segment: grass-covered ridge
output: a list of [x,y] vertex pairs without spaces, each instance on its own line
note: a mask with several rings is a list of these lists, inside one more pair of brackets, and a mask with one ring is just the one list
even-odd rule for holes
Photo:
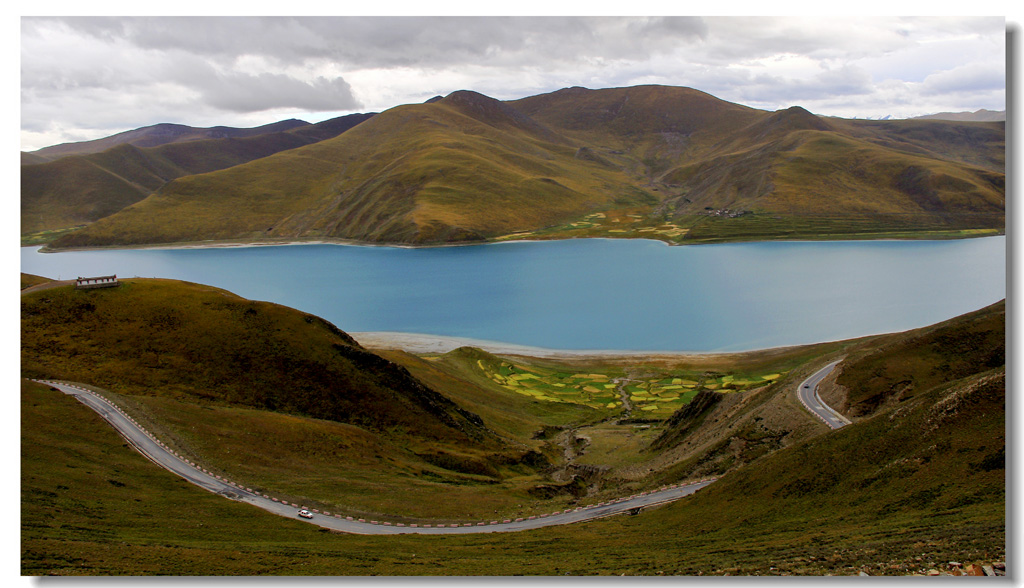
[[881,349],[865,350],[851,357],[844,365],[836,383],[841,389],[838,405],[851,417],[870,415],[886,405],[904,404],[918,395],[985,370],[997,369],[1005,365],[1006,323],[1005,301],[964,316],[952,324],[946,323],[922,330],[913,337],[897,340]]
[[323,319],[274,304],[249,301],[217,288],[169,280],[127,279],[117,289],[77,290],[71,285],[22,296],[22,371],[26,377],[54,378],[95,384],[120,394],[154,396],[291,413],[354,424],[377,431],[406,431],[418,435],[460,440],[484,438],[486,431],[478,419],[412,378],[407,371],[361,348],[352,338]]

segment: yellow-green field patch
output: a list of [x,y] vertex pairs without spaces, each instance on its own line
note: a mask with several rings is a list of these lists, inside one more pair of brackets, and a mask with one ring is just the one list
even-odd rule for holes
[[[617,401],[615,389],[620,385],[608,380],[621,377],[621,373],[565,372],[557,368],[517,364],[506,361],[490,365],[483,360],[475,360],[476,367],[486,376],[504,389],[528,396],[539,401],[578,404],[601,409],[612,409],[622,405]],[[714,390],[733,391],[766,384],[780,377],[780,372],[763,375],[749,374],[723,374],[682,372],[667,373],[655,371],[638,379],[633,377],[622,386],[636,409],[660,418],[669,416],[672,412],[690,401],[700,388]]]

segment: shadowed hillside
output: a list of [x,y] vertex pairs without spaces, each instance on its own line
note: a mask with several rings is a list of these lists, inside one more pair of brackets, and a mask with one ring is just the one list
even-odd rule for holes
[[61,144],[40,149],[29,153],[33,157],[53,160],[72,155],[81,155],[101,152],[117,146],[127,144],[142,148],[154,147],[171,143],[228,138],[244,138],[262,134],[282,132],[310,125],[302,120],[290,119],[252,128],[237,128],[221,126],[209,128],[200,128],[177,124],[165,123],[135,129],[95,140]]
[[67,154],[54,161],[21,166],[21,204],[22,234],[84,225],[105,217],[143,199],[169,181],[183,176],[222,169],[336,136],[373,115],[358,114],[341,117],[313,125],[293,121],[249,129],[217,130],[167,125],[167,133],[156,133],[163,126],[149,127],[109,138],[136,138],[132,140],[93,142]]
[[72,285],[22,296],[22,372],[25,377],[62,379],[93,384],[121,394],[167,397],[186,401],[258,408],[353,424],[367,429],[470,442],[492,442],[480,419],[410,376],[408,371],[361,348],[352,338],[324,320],[279,305],[245,300],[219,289],[176,281],[135,279],[125,281],[118,289],[76,290]]
[[985,371],[998,369],[1005,365],[1006,323],[1005,301],[995,305],[933,327],[913,332],[905,336],[893,338],[880,347],[858,352],[841,365],[841,373],[835,381],[843,393],[836,404],[851,418],[869,416],[885,408],[903,405],[918,396]]
[[[1001,380],[1000,370],[1005,367],[1005,301],[927,328],[845,342],[840,350],[832,351],[828,358],[844,359],[820,387],[824,401],[855,421],[913,406],[912,400],[947,394],[950,389],[969,388],[977,381]],[[793,409],[805,415],[804,408],[794,401],[794,388],[808,373],[781,380],[775,385],[742,393],[702,389],[692,402],[678,410],[665,421],[659,434],[648,446],[654,451],[679,454],[673,473],[723,473],[723,468],[734,468],[806,437],[805,423],[786,414]],[[816,423],[815,428],[823,431],[823,425]]]

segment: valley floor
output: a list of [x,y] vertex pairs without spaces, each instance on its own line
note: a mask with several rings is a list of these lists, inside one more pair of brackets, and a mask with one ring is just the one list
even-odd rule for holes
[[444,354],[460,347],[472,346],[497,355],[512,355],[548,359],[581,360],[604,360],[619,358],[644,361],[655,360],[683,360],[690,358],[712,359],[725,357],[732,354],[709,352],[637,351],[625,350],[562,350],[475,339],[414,333],[390,332],[352,332],[351,335],[363,346],[372,349],[395,349],[415,354]]

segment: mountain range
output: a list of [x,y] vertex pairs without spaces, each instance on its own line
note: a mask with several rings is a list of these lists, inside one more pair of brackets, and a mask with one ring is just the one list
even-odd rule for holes
[[919,116],[913,118],[920,119],[931,119],[957,121],[1006,121],[1006,111],[993,111],[985,109],[981,109],[973,112],[966,111],[958,112],[944,112]]
[[[119,143],[103,151],[71,155],[22,167],[22,234],[52,231],[52,248],[141,245],[205,241],[344,241],[428,245],[513,238],[559,238],[579,236],[654,237],[674,243],[775,238],[930,235],[967,230],[1003,231],[1005,222],[1005,123],[931,120],[848,120],[816,116],[797,106],[772,113],[730,103],[694,89],[661,85],[593,90],[576,87],[504,102],[465,89],[425,103],[399,106],[375,115],[354,115],[333,121],[331,130],[285,121],[243,138],[205,138],[211,130],[181,131],[172,142],[147,147],[165,128],[92,142],[91,149]],[[56,156],[51,147],[34,155]]]

